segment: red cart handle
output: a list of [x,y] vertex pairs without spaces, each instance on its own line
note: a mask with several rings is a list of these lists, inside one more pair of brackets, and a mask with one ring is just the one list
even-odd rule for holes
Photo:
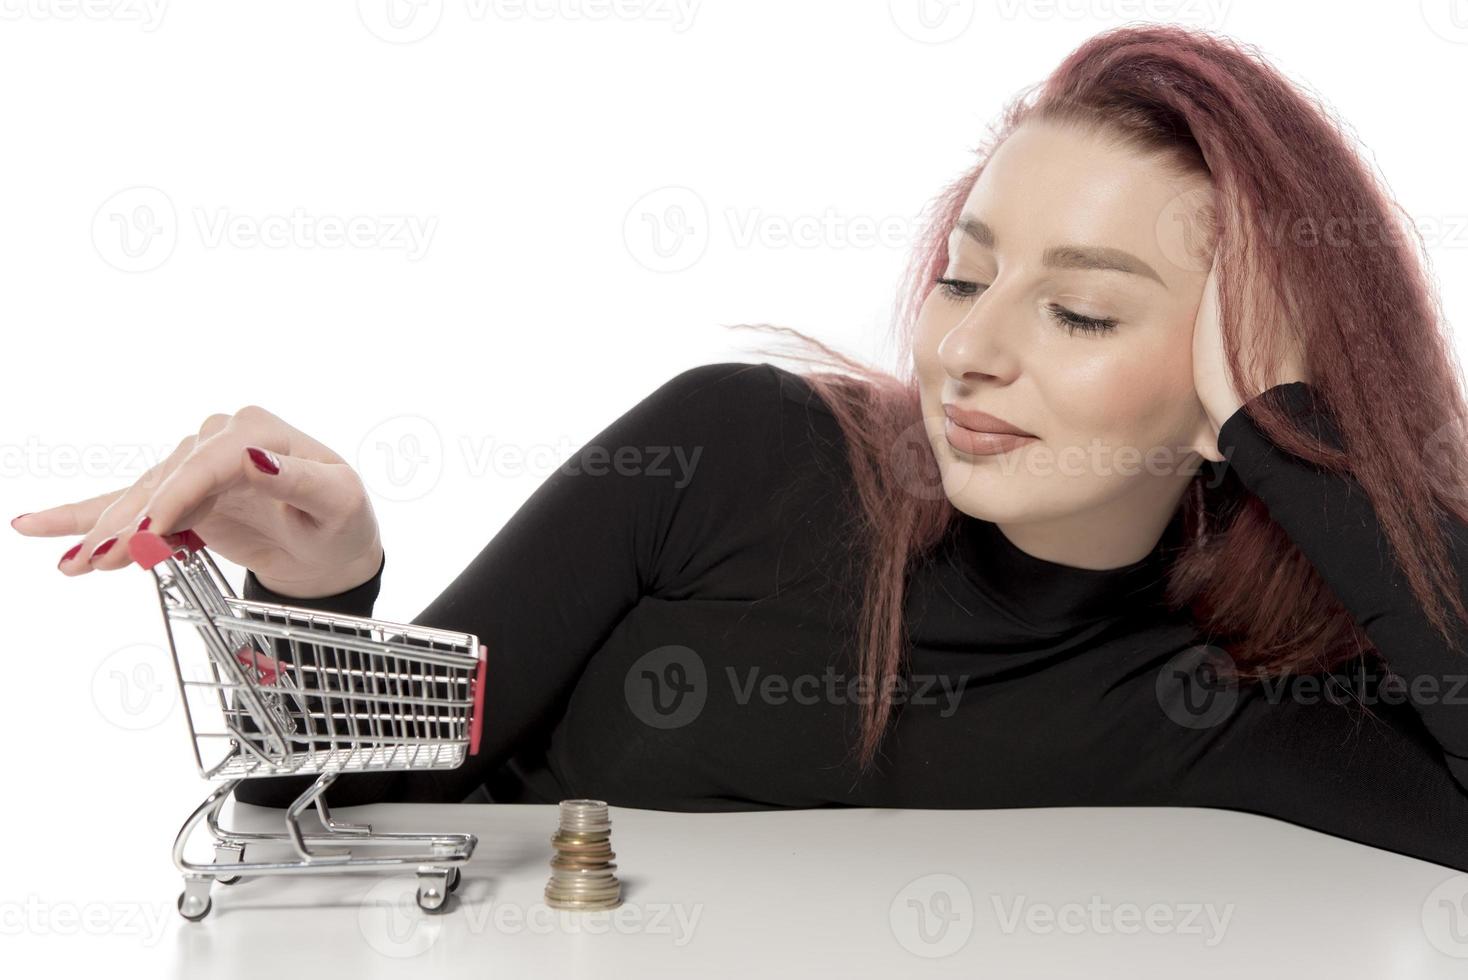
[[143,569],[150,569],[181,550],[191,553],[203,549],[206,544],[191,528],[163,536],[147,531],[135,533],[129,540],[129,554]]
[[478,661],[473,682],[473,702],[470,719],[470,755],[477,755],[481,737],[487,651],[486,644],[480,644]]

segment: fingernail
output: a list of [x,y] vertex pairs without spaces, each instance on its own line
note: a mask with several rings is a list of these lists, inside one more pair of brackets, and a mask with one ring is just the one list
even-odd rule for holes
[[10,520],[10,525],[14,528],[17,521],[28,515],[33,512],[26,512],[15,517]]
[[147,530],[151,523],[151,516],[144,516],[137,525],[136,530],[139,532]]
[[76,556],[82,546],[80,542],[79,542],[66,552],[58,562],[58,568],[62,564]]
[[110,550],[117,540],[117,536],[114,535],[104,541],[95,548],[89,556],[89,562],[104,554]]
[[270,475],[277,475],[279,471],[279,461],[271,452],[255,447],[247,447],[247,451],[256,468]]

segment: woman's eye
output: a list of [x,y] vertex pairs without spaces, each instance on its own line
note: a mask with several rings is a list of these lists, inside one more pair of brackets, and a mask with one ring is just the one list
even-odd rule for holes
[[1048,312],[1073,335],[1078,331],[1099,334],[1108,332],[1115,329],[1117,322],[1114,318],[1095,318],[1076,313],[1058,305],[1052,303],[1048,308]]
[[950,299],[960,301],[973,298],[988,285],[943,277],[939,277],[935,281],[944,296]]
[[[1077,313],[1057,304],[1050,304],[1046,311],[1072,335],[1078,332],[1101,334],[1114,330],[1119,322],[1113,318],[1096,318]],[[958,303],[974,298],[989,285],[945,277],[938,277],[935,281],[945,297]]]

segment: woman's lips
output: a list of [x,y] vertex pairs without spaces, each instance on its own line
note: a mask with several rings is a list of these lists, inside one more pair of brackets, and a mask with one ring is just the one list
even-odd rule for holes
[[985,456],[1005,453],[1037,440],[1035,436],[1021,435],[1006,433],[981,431],[964,427],[950,417],[945,419],[945,436],[952,447],[966,453]]

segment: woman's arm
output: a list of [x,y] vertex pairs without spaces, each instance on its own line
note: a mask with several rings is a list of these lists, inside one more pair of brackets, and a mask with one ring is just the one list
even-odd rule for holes
[[[1367,495],[1356,480],[1317,467],[1273,444],[1247,414],[1242,406],[1219,427],[1218,448],[1248,490],[1260,499],[1367,635],[1399,680],[1399,696],[1410,702],[1437,743],[1450,772],[1459,785],[1468,788],[1468,664],[1468,658],[1447,649],[1405,582]],[[1312,432],[1337,448],[1343,448],[1337,428],[1307,382],[1297,381],[1273,386],[1255,397],[1274,399]],[[1468,528],[1453,520],[1447,528],[1451,562],[1462,580],[1468,584]]]
[[[778,376],[770,365],[729,362],[697,366],[673,377],[598,434],[546,479],[481,551],[411,623],[475,634],[487,648],[485,715],[480,751],[456,770],[401,773],[352,773],[338,778],[328,795],[336,807],[388,801],[460,802],[511,756],[554,726],[586,662],[642,595],[676,588],[679,572],[709,534],[729,525],[729,508],[759,474],[780,400]],[[305,600],[274,595],[247,574],[245,598],[370,616],[380,583],[379,576],[342,595]],[[285,807],[313,782],[312,775],[245,780],[235,791],[241,802]]]

